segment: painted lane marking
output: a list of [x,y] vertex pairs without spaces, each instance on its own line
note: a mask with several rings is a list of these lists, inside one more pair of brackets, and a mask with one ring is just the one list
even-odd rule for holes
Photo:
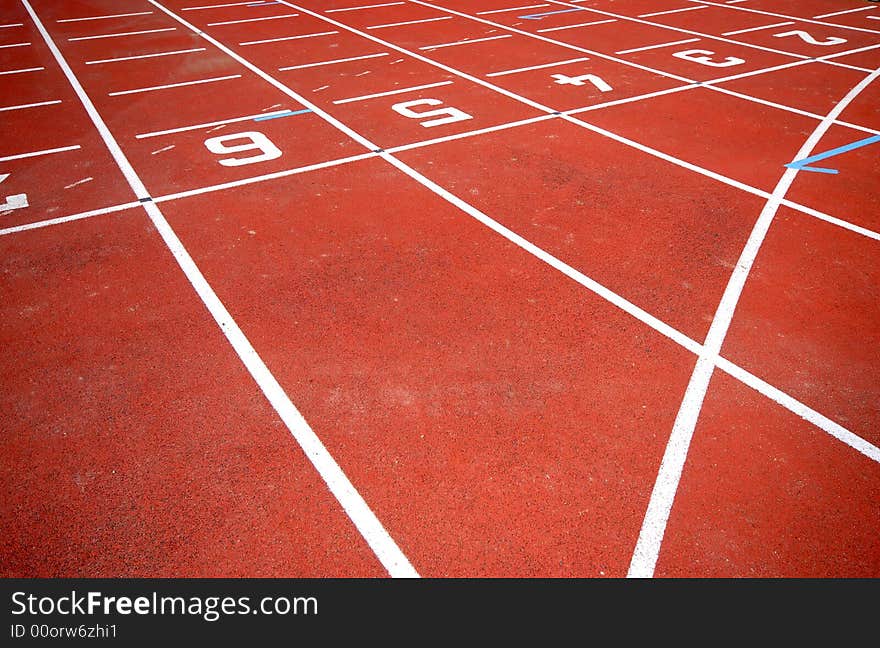
[[[23,209],[29,207],[28,199],[26,194],[15,194],[7,196],[4,203],[0,204],[0,215],[6,215],[7,213],[17,209]],[[6,180],[10,174],[0,174],[0,183]]]
[[87,177],[64,187],[65,190],[73,188],[82,184],[84,184],[92,181],[95,179],[92,177]]
[[256,119],[257,117],[283,113],[288,111],[276,111],[272,113],[266,113],[254,114],[233,118],[198,124],[180,127],[171,129],[135,135],[135,139],[144,139],[194,130],[199,130],[216,126],[252,120]]
[[518,73],[522,72],[542,69],[569,64],[571,63],[582,62],[590,59],[587,57],[580,57],[582,58],[577,58],[532,66],[507,70],[491,73],[484,75],[488,78]]
[[618,51],[614,54],[624,54],[650,50],[660,48],[699,41],[699,38],[694,38],[692,39],[688,39],[663,43],[641,47]]
[[16,23],[14,24],[10,24],[0,25],[0,29],[7,28],[24,27],[23,23]]
[[290,18],[299,16],[300,15],[295,13],[293,14],[288,14],[253,18],[210,23],[207,24],[208,27],[245,23],[255,22],[279,19]]
[[407,25],[425,23],[447,20],[451,20],[453,16],[446,16],[440,17],[426,19],[405,21],[401,22],[389,23],[366,27],[366,29],[372,30]]
[[880,33],[880,31],[876,30],[814,20],[796,16],[749,8],[719,4],[705,0],[687,0],[690,2],[696,2],[702,5],[709,7],[713,6],[732,9],[745,12],[771,16],[801,22],[817,24],[828,27],[828,26],[855,31],[865,32],[875,34]]
[[583,27],[617,22],[617,19],[607,19],[603,20],[594,21],[561,26],[550,28],[545,28],[537,30],[538,33],[543,33],[559,31]]
[[866,18],[874,20],[880,20],[880,17],[876,16],[867,16]]
[[29,68],[13,70],[4,71],[0,71],[0,75],[9,75],[23,73],[40,71],[44,71],[46,69],[43,67],[37,67],[33,68]]
[[387,52],[373,54],[360,56],[319,62],[279,68],[279,71],[284,71],[309,68],[346,62],[382,57],[387,56]]
[[789,163],[784,166],[790,169],[831,174],[839,174],[838,170],[827,168],[806,166],[812,163],[875,143],[880,141],[880,135],[875,135],[831,150]]
[[0,236],[4,236],[30,230],[42,228],[94,217],[133,208],[139,207],[140,203],[136,201],[126,203],[109,207],[92,210],[71,215],[38,221],[31,223],[0,229]]
[[252,120],[258,122],[270,120],[303,114],[309,113],[313,112],[309,109],[301,109],[303,110],[291,111],[289,110],[276,113],[265,114],[255,118]]
[[125,17],[129,17],[153,14],[153,11],[142,12],[118,14],[96,16],[79,18],[75,18],[56,20],[57,23],[66,23],[97,20],[110,19]]
[[62,103],[61,99],[48,101],[4,107],[0,107],[0,112],[17,110],[43,106],[48,105],[52,105]]
[[398,89],[390,91],[366,95],[333,101],[332,104],[344,104],[369,99],[400,94],[418,90],[449,85],[453,83],[452,81],[445,81],[429,84]]
[[16,43],[12,44],[0,45],[0,49],[5,48],[10,48],[19,47],[30,46],[33,44],[29,42],[24,42],[26,43]]
[[204,51],[206,51],[206,48],[191,48],[193,49],[180,50],[140,55],[115,58],[89,61],[86,61],[86,65],[91,65],[126,61],[168,56]]
[[[754,226],[736,264],[720,301],[680,406],[662,459],[627,575],[636,578],[649,578],[653,576],[668,521],[693,436],[714,369],[745,284],[778,209],[799,171],[789,168],[783,173]],[[880,73],[878,69],[855,86],[835,106],[816,127],[801,147],[796,157],[808,155],[825,134],[839,115]]]
[[230,3],[210,5],[197,6],[182,8],[179,10],[184,11],[190,11],[211,9],[218,8],[222,8],[239,6],[243,6],[253,4],[252,2],[236,2],[234,3]]
[[551,6],[548,4],[538,4],[536,5],[531,5],[515,7],[504,9],[499,9],[486,11],[476,12],[476,15],[488,15],[502,13],[512,12],[521,10],[525,10],[537,8],[541,8]]
[[866,7],[852,9],[819,15],[817,16],[813,16],[813,19],[819,19],[857,12],[872,10],[876,8],[875,6],[868,6]]
[[140,93],[158,90],[202,84],[234,79],[241,78],[241,74],[230,75],[199,80],[162,85],[115,92],[109,93],[108,96],[117,96]]
[[587,9],[581,8],[571,8],[569,9],[559,10],[547,12],[536,14],[517,16],[517,18],[531,20],[540,20],[544,17],[548,16],[568,13],[580,11],[584,11]]
[[20,154],[11,155],[11,156],[0,157],[0,162],[3,162],[40,156],[62,152],[80,149],[81,145],[71,145],[73,146],[62,147],[37,151]]
[[650,17],[683,12],[695,10],[704,9],[708,7],[689,7],[685,8],[663,11],[643,14],[636,16],[640,18]]
[[722,36],[727,36],[740,34],[753,32],[772,28],[777,27],[786,26],[796,24],[793,22],[787,21],[785,22],[775,23],[768,25],[743,29],[722,33]]
[[511,38],[513,35],[507,34],[496,36],[488,37],[458,41],[447,43],[438,44],[420,47],[419,50],[431,51],[435,49],[469,44],[474,43],[498,40],[499,39]]
[[277,42],[310,38],[338,34],[338,31],[328,31],[324,32],[321,32],[299,35],[252,41],[243,42],[239,43],[239,46],[244,46]]
[[170,145],[151,152],[151,155],[155,155],[175,148],[176,145]]
[[325,13],[329,13],[342,12],[362,10],[383,7],[392,6],[396,6],[406,4],[403,2],[392,2],[386,3],[369,5],[344,8],[330,9],[325,11]]
[[614,88],[598,76],[593,74],[589,74],[573,77],[562,74],[553,74],[551,76],[556,84],[563,85],[584,86],[588,82],[593,85],[602,92],[610,92]]
[[[382,564],[392,576],[419,577],[415,570],[339,465],[301,414],[208,282],[197,265],[164,216],[156,203],[149,199],[142,206],[197,294],[267,399],[284,423],[316,470]],[[138,199],[150,197],[144,185],[68,64],[27,0],[21,0],[92,120]],[[154,1],[149,1],[183,24],[183,20]],[[199,33],[199,29],[187,24],[193,32]],[[219,43],[202,34],[208,40]]]
[[126,36],[146,34],[173,31],[177,28],[172,27],[170,28],[166,28],[147,30],[128,32],[97,35],[81,37],[71,38],[68,39],[69,42],[82,41],[98,39],[122,37]]

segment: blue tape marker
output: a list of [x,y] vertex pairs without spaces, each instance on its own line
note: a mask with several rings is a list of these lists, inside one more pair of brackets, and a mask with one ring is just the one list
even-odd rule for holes
[[880,141],[880,135],[876,135],[828,151],[786,164],[785,167],[798,170],[817,172],[831,174],[837,174],[839,170],[820,167],[811,167],[806,165],[852,150],[866,146]]
[[535,20],[539,20],[543,17],[552,15],[561,14],[577,11],[582,11],[587,9],[583,8],[573,8],[569,9],[549,12],[537,14],[518,16],[518,18],[525,19]]
[[305,110],[293,111],[287,111],[275,114],[267,115],[254,118],[253,122],[254,121],[264,121],[297,115],[312,112],[310,109],[303,109]]

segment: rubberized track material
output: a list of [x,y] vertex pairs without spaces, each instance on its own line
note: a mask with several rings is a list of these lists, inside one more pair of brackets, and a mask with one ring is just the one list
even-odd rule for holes
[[0,0],[0,385],[3,576],[247,576],[878,577],[880,565],[880,5],[852,0],[579,0],[525,3],[500,0],[203,2],[196,0]]

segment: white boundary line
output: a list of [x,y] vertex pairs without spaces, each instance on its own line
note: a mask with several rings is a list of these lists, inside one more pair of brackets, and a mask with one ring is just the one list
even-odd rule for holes
[[98,20],[126,17],[130,17],[153,14],[152,10],[151,11],[141,12],[118,14],[107,15],[77,18],[73,18],[57,20],[54,22],[61,23],[67,23]]
[[12,48],[19,47],[30,46],[33,44],[30,42],[26,42],[22,43],[19,43],[0,45],[0,49],[7,48]]
[[535,5],[531,5],[492,10],[486,11],[476,12],[476,15],[487,15],[511,12],[530,9],[546,7],[551,6],[548,4],[539,4]]
[[[290,431],[338,501],[391,576],[418,577],[417,573],[315,433],[301,415],[211,287],[155,203],[151,199],[142,205],[154,225],[200,298],[261,390]],[[73,72],[27,0],[21,0],[93,122],[138,199],[148,197],[146,189]],[[164,10],[157,2],[152,4]]]
[[736,35],[745,33],[749,33],[757,31],[761,31],[767,29],[791,25],[796,23],[789,21],[784,21],[786,22],[775,23],[768,25],[766,25],[744,29],[736,30],[722,33],[721,35],[724,36]]
[[61,217],[0,229],[0,236],[4,236],[17,233],[75,221],[120,211],[127,209],[140,207],[142,203],[134,201],[109,207],[79,213],[63,217]]
[[489,37],[479,38],[450,42],[419,47],[419,50],[431,51],[437,49],[482,42],[492,41],[513,37],[509,34],[505,34],[503,35],[493,36]]
[[588,22],[566,25],[549,28],[538,29],[536,33],[543,33],[561,31],[571,29],[584,27],[617,22],[617,19],[607,19],[605,20],[592,21]]
[[2,157],[0,157],[0,162],[10,161],[35,157],[62,152],[80,149],[81,145],[70,145],[72,146],[61,147],[13,155]]
[[333,101],[332,104],[343,104],[381,97],[395,95],[420,90],[437,87],[449,85],[454,81],[443,81],[434,83],[417,86],[402,88],[384,92],[354,97]]
[[279,15],[253,18],[209,23],[207,25],[208,27],[228,25],[235,24],[256,22],[279,19],[296,17],[300,14],[286,14],[284,15]]
[[136,135],[135,139],[144,139],[194,130],[198,130],[215,126],[251,120],[260,117],[265,117],[287,113],[287,109],[243,116],[206,123],[184,126],[166,130],[150,132]]
[[26,104],[3,107],[0,107],[0,112],[8,111],[12,111],[16,110],[42,106],[51,105],[62,103],[62,100],[52,100],[48,101]]
[[13,70],[4,71],[0,71],[0,75],[9,75],[23,73],[40,71],[44,71],[46,69],[43,67],[37,67],[33,68],[29,68]]
[[795,16],[737,6],[733,6],[729,4],[719,4],[712,2],[708,2],[705,0],[685,0],[689,2],[696,2],[708,6],[712,6],[753,13],[777,17],[795,21],[822,25],[827,27],[831,27],[876,34],[880,34],[880,31],[852,26],[826,22]]
[[238,43],[239,46],[245,46],[285,41],[312,38],[340,33],[337,31],[327,31],[325,32],[320,32],[298,35],[259,40],[253,41],[249,41]]
[[387,56],[388,52],[385,52],[372,54],[324,61],[312,63],[289,66],[278,68],[279,71],[286,71],[310,68],[340,63],[376,58]]
[[406,4],[403,2],[392,2],[386,3],[351,7],[345,8],[329,9],[324,12],[328,13],[343,12],[369,9],[383,7],[401,5]]
[[490,78],[508,75],[522,72],[542,69],[570,64],[589,60],[588,56],[579,58],[569,59],[566,60],[514,69],[507,70],[486,74],[485,77]]
[[178,9],[181,11],[187,11],[206,10],[218,8],[223,8],[241,6],[255,4],[256,0],[247,0],[249,1],[210,5],[194,6],[182,8]]
[[687,39],[676,41],[662,43],[618,51],[614,52],[618,55],[650,50],[688,43],[697,42],[701,40],[700,38],[694,38],[690,39]]
[[452,16],[442,16],[444,17],[429,18],[425,19],[404,21],[402,22],[389,23],[365,27],[367,28],[365,29],[374,30],[407,25],[418,24],[448,20],[452,19]]
[[[786,168],[756,222],[734,269],[721,299],[677,414],[657,476],[628,572],[628,577],[648,578],[653,576],[668,521],[694,432],[718,357],[749,274],[778,209],[797,174],[798,169]],[[839,115],[859,93],[880,75],[880,67],[848,92],[816,127],[792,159],[800,159],[808,157]]]
[[835,16],[840,15],[869,10],[875,9],[877,6],[869,6],[853,9],[852,9],[814,16],[812,18],[816,20]]
[[108,96],[119,96],[140,93],[149,92],[157,90],[166,89],[203,84],[240,78],[242,77],[239,73],[234,75],[230,75],[205,79],[182,82],[157,86],[147,87],[129,90],[119,91],[108,93]]
[[149,54],[121,57],[117,58],[94,60],[85,62],[86,65],[91,65],[144,59],[189,53],[201,51],[205,51],[207,48],[192,48],[192,49],[172,51]]
[[129,32],[115,33],[78,37],[66,39],[70,42],[85,41],[90,40],[111,38],[146,34],[173,31],[177,29],[172,27],[173,28],[164,28]]
[[669,14],[674,14],[689,11],[701,9],[706,7],[690,7],[684,8],[656,12],[643,14],[636,16],[642,18],[651,17]]

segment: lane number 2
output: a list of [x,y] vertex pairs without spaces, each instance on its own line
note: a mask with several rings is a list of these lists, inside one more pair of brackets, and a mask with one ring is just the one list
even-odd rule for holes
[[821,46],[828,46],[841,44],[847,42],[847,39],[839,37],[831,36],[823,41],[816,40],[812,35],[805,31],[801,30],[793,30],[791,31],[775,34],[772,36],[779,38],[796,35],[805,42],[809,44]]
[[453,107],[446,107],[434,110],[426,110],[418,111],[412,110],[413,107],[420,106],[441,106],[443,102],[436,99],[427,98],[399,103],[393,105],[392,110],[405,117],[415,119],[421,119],[431,117],[438,117],[438,119],[432,119],[420,122],[420,126],[428,128],[473,119],[473,117],[463,111]]
[[[225,135],[207,139],[204,143],[208,150],[218,155],[225,155],[259,150],[259,154],[242,157],[228,157],[218,160],[219,164],[229,167],[234,167],[272,160],[281,157],[282,153],[271,141],[267,136],[259,132],[245,132]],[[243,143],[235,144],[227,144],[227,142],[243,141]]]

